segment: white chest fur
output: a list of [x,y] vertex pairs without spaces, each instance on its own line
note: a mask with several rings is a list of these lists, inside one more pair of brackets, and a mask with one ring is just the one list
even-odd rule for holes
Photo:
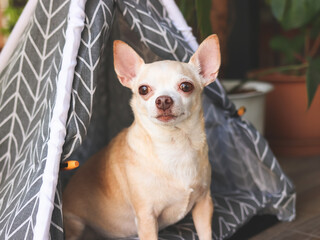
[[[159,226],[171,224],[183,218],[192,208],[196,200],[208,186],[206,181],[207,177],[203,167],[203,162],[208,160],[204,159],[203,152],[206,148],[205,135],[201,134],[201,131],[196,131],[195,135],[191,136],[180,129],[176,129],[173,134],[168,135],[164,134],[157,135],[157,140],[153,142],[153,146],[154,152],[159,162],[159,166],[167,175],[172,182],[165,182],[169,179],[163,181],[162,184],[167,185],[162,194],[160,191],[158,197],[162,195],[167,199],[159,206],[155,206],[159,211]],[[159,185],[159,191],[162,189]]]
[[[140,164],[145,165],[147,169],[157,169],[183,185],[185,189],[189,189],[192,185],[197,184],[195,181],[202,181],[198,177],[204,174],[201,173],[204,164],[206,164],[207,159],[206,152],[207,146],[205,133],[201,124],[194,124],[192,128],[190,127],[184,128],[182,127],[157,127],[153,125],[143,128],[136,124],[129,133],[129,137],[128,141],[131,148],[136,150],[141,156],[141,160]],[[145,135],[141,135],[142,129],[148,129]],[[188,131],[183,130],[188,128]],[[148,159],[147,161],[143,159]]]
[[[175,144],[173,143],[167,147],[168,152],[164,149],[158,148],[159,159],[162,163],[167,174],[171,176],[171,181],[165,180],[159,182],[162,186],[158,188],[156,199],[162,198],[162,201],[157,202],[157,199],[154,203],[154,209],[157,209],[158,213],[158,222],[160,228],[170,225],[180,220],[191,210],[199,196],[203,194],[204,189],[207,187],[205,173],[201,173],[199,154],[197,154],[197,151],[191,148],[188,143],[184,143],[189,147],[183,149],[181,144]],[[170,149],[180,150],[174,152]],[[163,183],[166,187],[163,189]]]
[[200,161],[199,156],[199,149],[195,149],[189,137],[182,133],[180,133],[170,137],[163,137],[162,141],[158,141],[153,144],[156,157],[158,158],[162,166],[164,171],[167,171],[169,175],[170,175],[178,181],[182,183],[187,188],[192,185],[198,173]]
[[[141,172],[138,174],[141,178],[139,185],[147,190],[151,189],[152,193],[151,201],[159,222],[159,228],[163,227],[178,221],[184,217],[191,209],[199,196],[203,194],[208,187],[208,160],[205,153],[207,148],[205,134],[202,126],[199,124],[187,129],[192,130],[188,132],[184,131],[180,128],[174,127],[169,129],[167,128],[143,127],[135,125],[129,132],[128,140],[130,147],[136,151],[139,155],[139,165],[142,164]],[[153,129],[149,131],[145,135],[141,135],[142,129]]]

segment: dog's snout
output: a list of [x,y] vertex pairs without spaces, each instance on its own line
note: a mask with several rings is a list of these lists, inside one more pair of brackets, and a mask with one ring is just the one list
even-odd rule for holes
[[173,99],[171,97],[167,96],[160,96],[156,99],[155,103],[157,108],[164,111],[165,110],[169,109],[173,104]]

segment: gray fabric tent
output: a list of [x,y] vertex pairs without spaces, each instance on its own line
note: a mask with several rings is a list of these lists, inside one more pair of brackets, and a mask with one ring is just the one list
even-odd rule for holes
[[[32,0],[28,9],[30,17],[19,22],[16,27],[21,33],[17,39],[9,39],[7,44],[13,49],[2,53],[0,72],[0,239],[63,239],[63,233],[61,191],[69,176],[64,172],[59,174],[59,162],[72,158],[82,162],[107,143],[118,132],[132,122],[132,114],[128,103],[131,92],[120,85],[113,71],[112,54],[112,42],[116,39],[126,40],[148,62],[161,59],[188,61],[193,51],[183,35],[176,27],[162,1],[154,0],[92,0],[87,2],[83,0]],[[293,185],[283,172],[265,140],[250,123],[242,121],[236,114],[236,109],[228,99],[220,83],[216,81],[205,89],[203,101],[210,158],[213,167],[212,192],[215,205],[215,212],[213,218],[213,239],[222,239],[230,236],[253,216],[262,213],[275,214],[281,221],[289,221],[295,218],[295,194]],[[159,239],[197,239],[191,217],[187,216],[184,220],[160,232]]]

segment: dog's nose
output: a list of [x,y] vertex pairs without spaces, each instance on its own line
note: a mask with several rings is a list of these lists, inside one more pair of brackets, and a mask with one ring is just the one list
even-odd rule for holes
[[163,110],[163,111],[168,109],[173,105],[173,101],[171,97],[167,96],[159,96],[155,101],[156,107],[159,109]]

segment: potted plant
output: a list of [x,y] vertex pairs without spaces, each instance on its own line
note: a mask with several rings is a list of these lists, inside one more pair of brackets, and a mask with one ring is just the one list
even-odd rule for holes
[[0,34],[1,40],[0,51],[6,39],[10,34],[14,27],[17,21],[20,16],[27,1],[25,0],[10,0],[6,1],[0,1]]
[[286,64],[280,67],[250,73],[248,77],[270,82],[274,85],[274,91],[267,96],[266,117],[266,137],[275,153],[281,155],[315,155],[320,154],[320,93],[319,89],[320,79],[320,1],[306,0],[268,0],[273,16],[280,24],[283,29],[283,34],[272,39],[270,43],[271,48],[282,53]]

